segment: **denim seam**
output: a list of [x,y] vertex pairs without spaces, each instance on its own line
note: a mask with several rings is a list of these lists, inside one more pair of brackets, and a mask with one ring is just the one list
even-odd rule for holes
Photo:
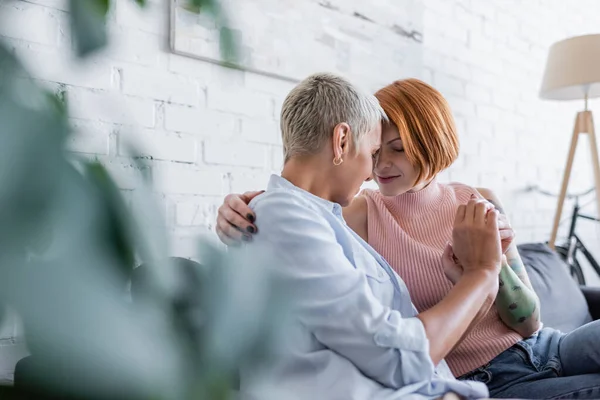
[[570,396],[574,394],[577,394],[593,390],[600,390],[600,384],[596,386],[589,387],[582,389],[580,389],[564,393],[561,394],[551,398],[551,400],[554,399],[559,399],[566,398],[563,396]]
[[547,362],[544,367],[544,371],[545,370],[551,369],[555,371],[559,377],[563,376],[562,368],[562,364],[559,357],[551,357]]

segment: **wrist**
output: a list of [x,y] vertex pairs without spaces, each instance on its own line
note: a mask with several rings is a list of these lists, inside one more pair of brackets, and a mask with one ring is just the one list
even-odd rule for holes
[[475,283],[479,286],[488,286],[490,290],[497,291],[498,287],[498,281],[499,277],[497,272],[491,269],[478,269],[476,270],[471,270],[463,272],[462,278],[471,281]]

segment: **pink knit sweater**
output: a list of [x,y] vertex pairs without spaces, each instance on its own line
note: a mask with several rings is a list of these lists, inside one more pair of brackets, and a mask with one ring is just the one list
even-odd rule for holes
[[[471,194],[477,194],[476,189],[460,184],[441,184],[434,181],[428,186],[417,193],[407,193],[393,197],[385,197],[379,191],[365,190],[361,193],[366,197],[368,206],[368,242],[386,259],[407,285],[413,302],[419,312],[426,311],[442,300],[452,288],[452,284],[445,276],[441,262],[441,257],[446,243],[452,239],[452,229],[457,207],[468,202]],[[492,306],[487,314],[475,321],[471,330],[446,358],[454,375],[458,377],[483,365],[522,339],[520,335],[508,328],[501,320],[495,306]]]

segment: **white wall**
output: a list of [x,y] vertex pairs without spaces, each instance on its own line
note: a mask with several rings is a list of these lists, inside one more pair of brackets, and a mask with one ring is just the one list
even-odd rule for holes
[[[216,209],[225,194],[264,187],[269,173],[278,172],[283,160],[278,124],[278,110],[291,84],[170,54],[168,47],[168,1],[154,0],[143,14],[130,1],[118,0],[110,18],[112,46],[79,68],[73,67],[63,0],[0,1],[0,35],[13,47],[44,85],[67,92],[74,126],[80,132],[70,144],[74,152],[103,161],[115,175],[128,200],[135,203],[136,170],[126,155],[126,140],[132,137],[146,149],[156,193],[172,237],[173,255],[192,256],[197,235],[213,229]],[[599,31],[600,2],[593,0],[425,0],[422,78],[441,90],[448,97],[458,121],[463,153],[443,178],[492,188],[501,193],[521,241],[547,240],[555,206],[554,201],[520,191],[531,183],[551,190],[558,191],[575,113],[582,103],[550,103],[537,98],[548,46],[555,41],[573,35]],[[592,184],[586,143],[580,146],[574,187],[582,189]],[[15,330],[5,336],[12,343]],[[600,115],[597,102],[590,105]]]
[[[461,157],[445,174],[448,179],[491,188],[500,194],[521,242],[548,240],[556,207],[556,199],[523,192],[524,187],[534,184],[557,194],[561,183],[576,112],[584,109],[583,101],[555,102],[540,100],[538,95],[548,48],[554,42],[571,36],[600,32],[600,2],[589,0],[570,2],[558,0],[426,0],[424,16],[424,79],[440,90],[449,100],[457,119],[461,140]],[[577,192],[592,186],[590,151],[586,136],[579,144],[569,190]],[[582,222],[580,227],[586,243],[600,261],[600,239],[597,224]],[[600,116],[600,101],[590,101],[590,108]],[[590,283],[600,284],[600,279],[588,273]],[[567,203],[562,217],[569,217],[571,203]],[[598,213],[593,203],[586,211]]]

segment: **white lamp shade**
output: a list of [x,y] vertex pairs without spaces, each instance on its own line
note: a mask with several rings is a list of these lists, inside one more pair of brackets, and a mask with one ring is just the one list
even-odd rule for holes
[[587,91],[588,98],[600,97],[600,34],[594,34],[570,38],[556,43],[550,48],[541,88],[540,97],[547,99],[564,100],[584,99]]

